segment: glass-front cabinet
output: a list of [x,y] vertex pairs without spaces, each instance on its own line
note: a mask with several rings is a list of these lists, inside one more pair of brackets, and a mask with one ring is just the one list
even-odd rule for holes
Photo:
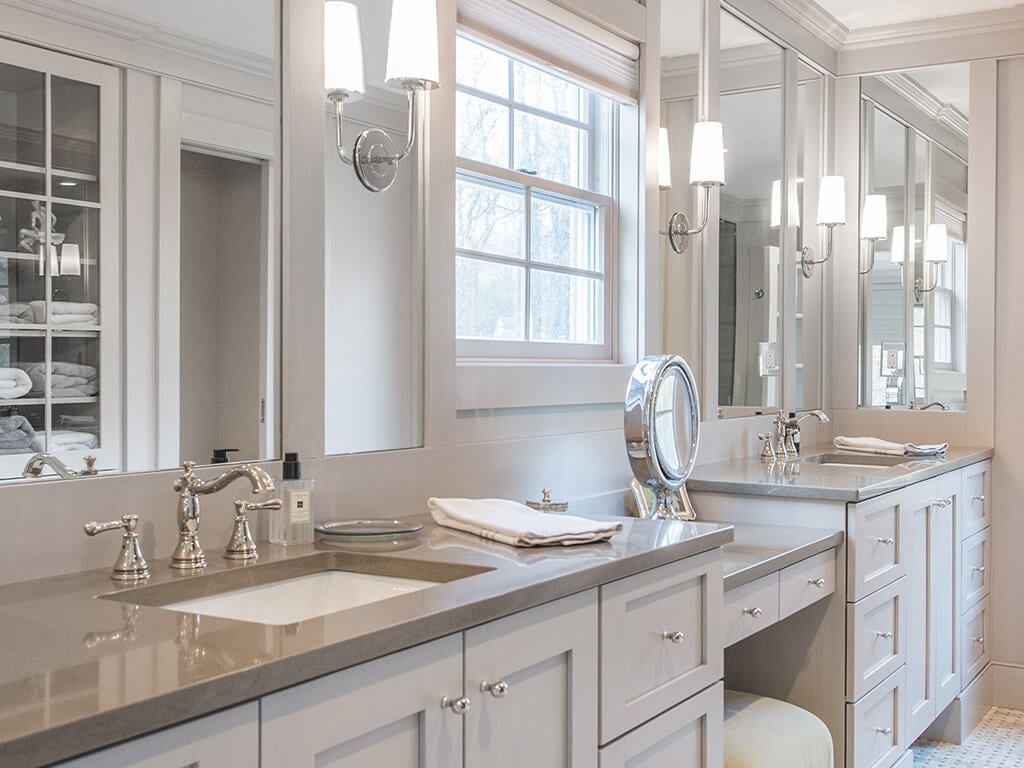
[[54,453],[74,469],[81,469],[86,455],[96,456],[98,469],[121,467],[118,276],[119,272],[118,207],[118,81],[116,69],[0,40],[0,480],[20,476],[29,455],[39,452]]

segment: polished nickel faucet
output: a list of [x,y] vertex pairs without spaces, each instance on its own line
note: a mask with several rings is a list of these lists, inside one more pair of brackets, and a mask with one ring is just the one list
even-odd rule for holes
[[[789,458],[796,458],[799,454],[799,447],[800,421],[813,416],[821,423],[829,423],[830,419],[826,413],[819,409],[813,409],[805,412],[798,417],[794,415],[787,417],[784,411],[780,410],[773,423],[775,428],[774,439],[770,444],[771,448],[772,459],[778,458],[784,461]],[[767,458],[769,452],[766,448],[761,454],[763,460]]]
[[70,478],[84,476],[94,476],[98,474],[95,468],[96,456],[85,456],[85,467],[79,471],[73,470],[53,454],[47,453],[36,453],[29,460],[24,467],[22,475],[27,478],[37,478],[41,476],[44,466],[48,466],[52,469],[62,478]]
[[944,411],[949,411],[950,409],[949,405],[942,401],[934,401],[930,403],[922,406],[916,406],[912,404],[910,407],[911,410],[919,410],[923,411],[928,410],[934,407]]
[[266,471],[253,464],[238,465],[211,480],[202,480],[194,474],[195,462],[185,461],[183,475],[174,482],[174,490],[179,493],[178,507],[179,541],[172,557],[171,568],[179,570],[196,570],[205,567],[206,559],[199,540],[200,510],[200,496],[214,493],[221,490],[238,478],[247,478],[250,482],[253,494],[275,491],[274,482]]

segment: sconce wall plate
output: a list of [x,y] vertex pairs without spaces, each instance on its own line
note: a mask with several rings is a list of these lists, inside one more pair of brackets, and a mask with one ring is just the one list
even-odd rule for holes
[[391,186],[397,177],[398,163],[394,158],[395,154],[394,144],[389,135],[380,129],[372,128],[363,131],[356,140],[353,153],[354,166],[357,177],[364,187],[373,192],[383,192]]

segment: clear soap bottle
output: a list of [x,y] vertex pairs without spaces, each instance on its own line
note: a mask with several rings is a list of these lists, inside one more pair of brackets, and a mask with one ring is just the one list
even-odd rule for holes
[[301,466],[297,453],[285,453],[283,465],[283,480],[281,484],[282,509],[270,511],[270,543],[288,545],[312,543],[314,539],[313,522],[312,497],[314,481],[301,479]]

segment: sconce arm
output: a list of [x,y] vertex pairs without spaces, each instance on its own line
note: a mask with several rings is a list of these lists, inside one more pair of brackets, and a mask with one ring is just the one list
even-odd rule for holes
[[703,232],[708,224],[710,208],[710,193],[712,184],[702,184],[703,194],[702,217],[700,225],[695,228],[690,228],[688,219],[682,211],[674,212],[670,218],[667,231],[659,233],[668,236],[671,248],[675,253],[680,254],[685,251],[688,243],[686,239],[699,234]]
[[825,254],[823,258],[817,260],[813,256],[813,250],[808,246],[804,246],[801,252],[801,267],[804,277],[809,279],[813,274],[814,267],[825,263],[830,260],[833,254],[834,237],[833,234],[834,229],[837,224],[826,224],[827,233]]
[[[933,269],[932,279],[930,288],[924,288],[925,282],[924,277],[915,278],[914,286],[915,298],[917,304],[922,304],[925,295],[935,291],[938,285],[939,277],[937,271]],[[926,261],[926,272],[928,263]]]
[[860,275],[864,276],[872,272],[875,264],[875,245],[874,241],[871,241],[869,255],[870,253],[869,266],[864,270],[858,270]]
[[331,93],[328,98],[335,104],[336,130],[336,147],[338,156],[346,165],[353,165],[353,159],[346,151],[343,144],[342,134],[343,118],[343,103],[348,94],[338,93]]

